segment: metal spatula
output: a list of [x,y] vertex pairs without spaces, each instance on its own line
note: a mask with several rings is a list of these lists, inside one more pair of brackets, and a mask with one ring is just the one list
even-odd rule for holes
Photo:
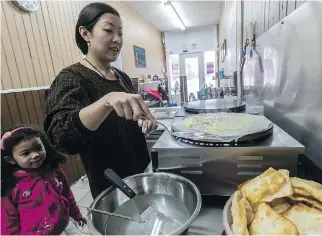
[[154,212],[156,211],[156,209],[149,205],[143,200],[139,198],[137,198],[133,200],[136,196],[136,194],[120,177],[111,169],[106,169],[104,172],[105,177],[116,187],[120,190],[127,196],[131,199],[135,205],[139,215],[142,219],[146,218]]

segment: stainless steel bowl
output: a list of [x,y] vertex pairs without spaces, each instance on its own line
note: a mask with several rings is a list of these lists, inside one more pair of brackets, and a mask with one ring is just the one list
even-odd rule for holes
[[[176,235],[184,233],[188,230],[189,227],[199,214],[202,202],[200,191],[191,181],[181,176],[173,174],[160,172],[158,173],[144,173],[128,177],[123,180],[139,195],[150,194],[166,194],[180,200],[187,208],[190,216],[189,220],[180,227],[176,231],[172,232],[172,235]],[[128,197],[123,194],[120,190],[110,187],[99,195],[93,202],[90,207],[96,209],[113,212],[121,205],[127,201],[128,201]],[[105,225],[110,216],[99,213],[88,212],[87,216],[88,220],[88,227],[91,233],[95,235],[104,235],[105,231]]]

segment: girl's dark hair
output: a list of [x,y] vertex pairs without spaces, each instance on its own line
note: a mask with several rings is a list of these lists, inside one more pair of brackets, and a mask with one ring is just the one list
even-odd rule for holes
[[80,12],[76,26],[75,33],[76,42],[78,47],[82,52],[85,56],[86,55],[88,51],[88,47],[87,43],[80,34],[79,31],[79,27],[82,26],[86,28],[90,33],[99,19],[102,15],[108,13],[113,14],[117,16],[120,16],[116,9],[109,5],[104,3],[100,3],[98,2],[96,3],[92,3],[85,6]]
[[[9,137],[5,139],[3,145],[3,149],[1,149],[1,195],[3,196],[7,190],[11,189],[15,184],[12,177],[13,173],[21,168],[17,165],[9,164],[5,159],[6,156],[13,157],[13,148],[22,142],[38,137],[40,138],[43,144],[46,151],[46,158],[44,162],[41,167],[41,171],[46,171],[54,169],[58,167],[59,163],[63,163],[66,161],[66,157],[62,154],[57,151],[50,143],[46,135],[36,127],[29,126],[23,125],[17,125],[8,130],[7,132],[20,128],[20,129],[12,133]],[[4,137],[2,133],[1,138]]]

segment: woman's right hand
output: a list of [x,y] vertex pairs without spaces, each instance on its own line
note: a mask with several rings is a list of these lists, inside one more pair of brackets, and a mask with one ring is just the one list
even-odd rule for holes
[[117,115],[121,117],[125,117],[126,119],[131,120],[137,121],[142,115],[147,116],[148,119],[153,122],[156,123],[156,121],[154,117],[151,113],[144,101],[142,97],[138,94],[132,94],[121,92],[112,92],[106,95],[105,96],[105,101],[116,111]]

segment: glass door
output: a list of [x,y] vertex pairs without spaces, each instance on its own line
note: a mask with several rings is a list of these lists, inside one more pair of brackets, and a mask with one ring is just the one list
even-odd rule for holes
[[198,91],[200,91],[200,89],[204,87],[205,83],[204,62],[203,53],[189,53],[187,54],[181,54],[179,58],[180,66],[180,75],[185,77],[186,81],[185,82],[186,87],[185,91],[185,95],[186,101],[192,101],[198,99]]

